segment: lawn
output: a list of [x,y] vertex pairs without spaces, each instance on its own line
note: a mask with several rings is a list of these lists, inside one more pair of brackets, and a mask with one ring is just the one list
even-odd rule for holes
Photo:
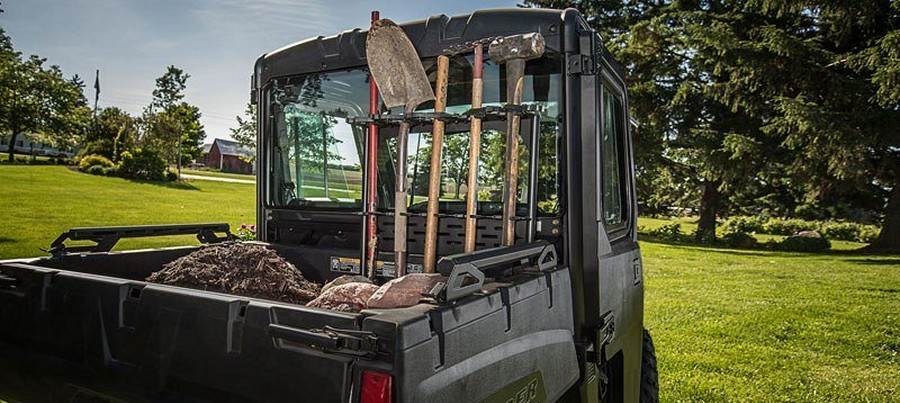
[[[3,183],[0,187],[0,210],[6,214],[0,233],[0,258],[29,257],[43,254],[39,248],[47,248],[56,237],[69,228],[90,226],[213,222],[226,222],[235,225],[255,222],[255,185],[205,181],[193,181],[189,183],[144,183],[91,175],[73,171],[61,166],[0,165],[0,177]],[[196,243],[194,237],[151,238],[136,240],[123,240],[120,244],[122,248],[154,247],[176,244]]]
[[900,392],[900,258],[832,252],[820,255],[679,246],[645,242],[642,246],[646,278],[646,325],[654,336],[659,362],[662,401],[895,401]]
[[244,174],[205,170],[182,169],[182,173],[185,174],[199,176],[219,178],[238,179],[255,181],[255,175],[251,174]]
[[[645,322],[655,339],[659,364],[662,401],[892,401],[900,392],[900,257],[860,255],[841,250],[823,254],[808,254],[737,250],[642,242],[646,280]],[[6,212],[6,221],[0,232],[0,258],[35,256],[66,228],[81,226],[202,222],[222,221],[237,225],[254,221],[254,185],[195,180],[187,184],[149,184],[83,174],[57,166],[0,166],[0,211]],[[189,237],[123,241],[125,248],[150,247],[197,242]],[[669,221],[641,218],[640,225],[649,228]],[[693,219],[682,219],[684,232],[692,231]],[[862,244],[842,244],[834,249],[854,249]]]

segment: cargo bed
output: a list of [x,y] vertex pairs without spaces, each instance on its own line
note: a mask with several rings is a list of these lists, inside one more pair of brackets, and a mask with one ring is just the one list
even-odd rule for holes
[[[579,376],[572,335],[572,306],[568,269],[559,269],[504,278],[503,283],[487,282],[482,291],[451,302],[388,310],[368,310],[354,314],[143,282],[144,278],[166,263],[197,249],[188,247],[125,252],[69,254],[63,257],[0,263],[0,369],[0,397],[14,400],[52,401],[88,398],[135,400],[170,400],[174,399],[233,400],[358,401],[361,372],[368,368],[392,375],[395,401],[442,401],[443,397],[466,396],[476,400],[487,398],[498,388],[529,376],[538,368],[547,397],[560,396]],[[303,270],[306,277],[321,283],[336,275],[323,264],[343,251],[274,246],[280,254]]]

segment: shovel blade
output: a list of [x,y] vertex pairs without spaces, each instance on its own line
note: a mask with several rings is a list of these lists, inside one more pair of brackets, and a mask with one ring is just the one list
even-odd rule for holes
[[384,103],[389,108],[404,106],[409,110],[420,104],[434,99],[434,94],[416,50],[403,30],[392,21],[388,19],[382,19],[374,22],[367,35],[366,44],[366,53],[369,69],[377,84]]

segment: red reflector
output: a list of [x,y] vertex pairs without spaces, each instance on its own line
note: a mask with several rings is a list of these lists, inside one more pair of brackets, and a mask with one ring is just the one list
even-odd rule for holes
[[361,403],[388,403],[392,402],[392,377],[391,375],[375,371],[364,370],[362,374],[361,395]]

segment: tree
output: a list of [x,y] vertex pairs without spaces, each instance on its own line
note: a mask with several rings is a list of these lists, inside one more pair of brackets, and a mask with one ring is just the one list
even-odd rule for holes
[[[10,144],[15,144],[17,137],[24,132],[36,135],[38,140],[58,146],[75,145],[83,135],[91,113],[80,88],[73,82],[64,78],[58,66],[45,66],[46,60],[35,56],[23,59],[21,53],[14,50],[8,36],[0,29],[0,132],[7,132],[11,135]],[[14,160],[14,146],[9,148],[9,161]]]
[[183,92],[186,88],[186,83],[190,75],[186,74],[183,70],[171,64],[163,75],[156,79],[156,86],[152,93],[153,99],[151,106],[157,109],[164,110],[174,106],[185,97]]
[[109,107],[100,111],[95,120],[95,124],[88,131],[82,144],[80,153],[84,155],[96,154],[104,156],[116,162],[121,152],[132,149],[137,136],[136,120],[126,112],[116,107]]
[[[809,216],[817,218],[865,218],[884,214],[883,238],[900,251],[900,191],[896,191],[900,138],[897,134],[900,91],[900,45],[898,1],[882,0],[860,3],[828,0],[801,2],[782,0],[746,1],[703,0],[697,1],[565,1],[547,0],[528,3],[558,7],[575,6],[586,14],[616,58],[628,68],[631,113],[642,125],[635,139],[639,195],[658,207],[674,200],[698,205],[701,213],[698,235],[702,238],[714,235],[716,216],[732,211]],[[698,201],[683,200],[683,195],[694,193]],[[700,193],[684,191],[685,183]],[[872,246],[885,249],[880,239]]]
[[454,182],[454,199],[460,199],[461,187],[467,184],[468,169],[469,137],[461,135],[450,135],[445,137],[444,146],[445,148],[443,157],[445,176]]
[[[900,24],[896,23],[900,9],[900,2],[894,1],[891,5],[892,9],[891,18],[895,23],[893,29],[877,40],[868,48],[860,52],[854,64],[856,68],[863,71],[877,89],[876,98],[882,107],[895,113],[900,109]],[[887,151],[883,161],[883,172],[894,179],[888,184],[892,186],[885,209],[885,218],[879,236],[871,245],[874,250],[900,251],[900,178],[900,145],[896,144],[898,140],[896,134],[892,137],[894,145],[885,140],[884,145]],[[897,126],[890,127],[895,130]]]
[[165,157],[168,162],[176,162],[179,166],[187,159],[200,157],[202,142],[206,135],[200,120],[201,114],[198,108],[183,101],[187,80],[191,76],[175,66],[169,66],[164,74],[156,79],[156,88],[152,91],[153,99],[150,105],[146,108],[140,121],[143,131],[140,141],[142,147],[154,150]]
[[244,113],[244,117],[236,116],[236,126],[230,129],[232,138],[236,141],[248,148],[255,150],[257,145],[257,125],[256,118],[257,112],[256,105],[248,103]]

